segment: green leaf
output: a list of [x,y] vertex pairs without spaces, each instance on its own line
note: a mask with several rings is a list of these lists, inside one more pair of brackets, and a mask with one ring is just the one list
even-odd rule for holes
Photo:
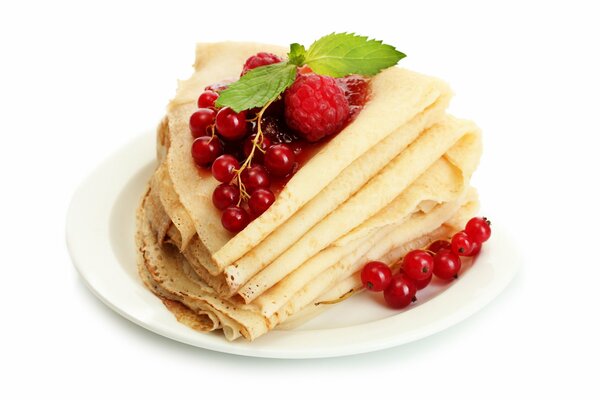
[[401,59],[405,57],[403,53],[397,50],[392,46],[373,39],[369,40],[367,36],[361,36],[350,33],[333,33],[319,39],[312,44],[306,53],[305,62],[315,73],[337,77],[342,77],[351,74],[359,74],[367,76],[372,76],[384,69],[393,66]]
[[305,62],[306,50],[304,46],[297,43],[292,43],[290,46],[290,51],[288,54],[288,58],[289,62],[295,65],[300,66],[304,65]]
[[275,64],[259,67],[249,71],[236,82],[232,83],[227,89],[221,92],[216,102],[216,107],[221,107],[228,106],[236,112],[262,106],[273,100],[295,81],[297,70],[296,65],[285,62]]

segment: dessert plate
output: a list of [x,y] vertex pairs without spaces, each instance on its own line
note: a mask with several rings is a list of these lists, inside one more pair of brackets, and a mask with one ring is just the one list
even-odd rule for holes
[[250,343],[242,339],[230,343],[219,333],[208,334],[197,332],[178,322],[156,297],[144,286],[137,273],[134,237],[136,208],[155,166],[155,147],[154,132],[146,132],[118,151],[91,174],[75,193],[68,213],[66,230],[68,247],[74,264],[90,290],[107,305],[124,317],[149,330],[174,340],[210,350],[248,356],[279,358],[311,358],[341,356],[368,352],[400,345],[428,336],[456,324],[484,307],[506,287],[517,271],[520,261],[516,247],[505,230],[494,223],[494,233],[483,249],[473,266],[462,271],[459,279],[448,284],[434,282],[418,294],[419,300],[401,313],[385,307],[379,294],[361,293],[329,309],[303,325],[291,330],[275,330]]

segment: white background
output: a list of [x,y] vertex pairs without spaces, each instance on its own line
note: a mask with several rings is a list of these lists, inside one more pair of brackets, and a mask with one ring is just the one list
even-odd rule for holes
[[[598,255],[598,208],[600,73],[598,12],[593,9],[594,2],[413,2],[252,1],[248,2],[168,2],[158,5],[147,2],[2,2],[0,6],[0,108],[1,239],[0,390],[1,398],[52,397],[104,398],[114,394],[162,399],[229,395],[244,398],[347,396],[410,398],[501,398],[552,395],[598,399],[600,259]],[[457,326],[412,344],[367,355],[312,361],[263,360],[224,355],[176,343],[148,332],[111,312],[85,288],[69,260],[64,238],[65,217],[72,192],[96,165],[139,133],[155,126],[174,91],[177,79],[190,74],[195,41],[250,40],[287,44],[293,41],[306,43],[333,31],[354,31],[392,43],[408,55],[401,65],[446,79],[457,93],[450,111],[475,120],[484,129],[485,153],[475,179],[486,214],[509,228],[523,253],[524,266],[507,290],[485,309]]]

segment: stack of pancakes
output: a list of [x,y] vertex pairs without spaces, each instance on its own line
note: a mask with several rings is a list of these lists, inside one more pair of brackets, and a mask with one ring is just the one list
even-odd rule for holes
[[389,68],[370,80],[370,99],[354,121],[320,148],[291,178],[268,210],[235,235],[225,230],[220,223],[221,212],[212,205],[212,192],[219,183],[207,171],[196,168],[190,152],[193,139],[188,128],[189,117],[196,109],[196,98],[208,85],[238,76],[242,65],[250,55],[264,50],[285,56],[285,49],[261,44],[227,42],[197,45],[195,72],[189,80],[182,81],[157,134],[158,165],[138,212],[138,254],[140,275],[146,284],[182,322],[200,331],[222,330],[228,340],[242,337],[253,340],[279,325],[307,319],[337,300],[361,290],[360,269],[369,260],[380,260],[393,265],[407,252],[453,234],[478,210],[477,197],[469,182],[482,153],[479,129],[471,122],[457,119],[444,113],[451,96],[448,86],[439,80],[399,68]]

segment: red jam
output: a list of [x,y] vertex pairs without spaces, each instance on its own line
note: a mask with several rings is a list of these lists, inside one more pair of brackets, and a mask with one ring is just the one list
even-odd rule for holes
[[337,79],[338,84],[344,91],[346,97],[350,105],[350,116],[348,122],[349,123],[353,121],[369,99],[370,94],[369,81],[361,76],[357,75],[351,75],[349,76]]

